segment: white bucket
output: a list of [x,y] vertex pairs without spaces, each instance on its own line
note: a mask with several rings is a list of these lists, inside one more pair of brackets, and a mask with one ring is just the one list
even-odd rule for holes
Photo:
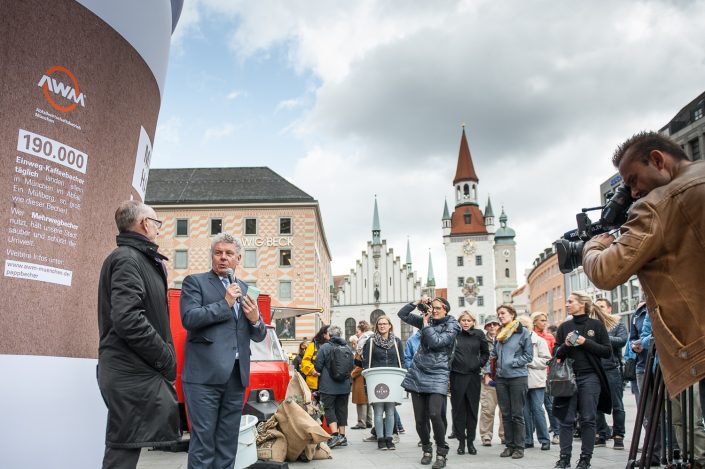
[[257,462],[257,451],[256,442],[257,432],[256,425],[258,421],[257,417],[250,415],[242,415],[240,425],[237,451],[234,468],[237,469],[243,469]]
[[389,402],[402,403],[403,391],[401,384],[406,374],[407,370],[402,368],[394,367],[376,367],[363,370],[362,375],[365,379],[368,401],[370,403],[376,403]]

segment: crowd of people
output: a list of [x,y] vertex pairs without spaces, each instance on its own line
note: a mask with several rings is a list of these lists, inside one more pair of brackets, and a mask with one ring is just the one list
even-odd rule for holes
[[[303,341],[293,364],[323,405],[326,419],[332,433],[329,446],[335,448],[347,445],[348,402],[351,395],[357,412],[354,429],[371,429],[371,434],[362,441],[377,442],[379,450],[395,450],[403,429],[394,401],[369,404],[362,370],[378,367],[396,367],[408,370],[402,384],[413,406],[415,425],[422,454],[420,463],[438,469],[445,467],[452,439],[457,441],[457,455],[476,454],[475,439],[483,446],[492,447],[495,418],[499,417],[498,436],[503,448],[498,456],[521,459],[526,448],[551,449],[552,444],[560,447],[556,468],[571,468],[573,439],[580,438],[580,450],[576,468],[589,469],[594,446],[606,446],[609,439],[614,449],[624,449],[625,423],[622,368],[624,358],[639,354],[644,359],[643,345],[650,337],[639,337],[644,320],[639,308],[629,328],[612,311],[610,300],[602,298],[594,302],[588,295],[580,291],[569,294],[566,306],[569,316],[557,327],[548,324],[548,314],[541,312],[520,316],[511,305],[502,305],[480,325],[472,312],[466,310],[454,315],[450,314],[450,304],[443,298],[422,298],[401,308],[399,318],[416,329],[403,345],[388,316],[382,314],[372,326],[365,320],[358,322],[356,333],[345,341],[338,327],[323,326],[310,343]],[[551,365],[567,359],[572,365],[578,390],[571,396],[553,397],[549,391],[548,372]],[[352,370],[344,380],[333,380],[330,370],[336,367]],[[347,347],[349,354],[331,354],[332,347]],[[352,362],[345,366],[334,363],[336,357]],[[448,401],[450,405],[450,423],[446,418]],[[638,392],[638,382],[633,389]]]

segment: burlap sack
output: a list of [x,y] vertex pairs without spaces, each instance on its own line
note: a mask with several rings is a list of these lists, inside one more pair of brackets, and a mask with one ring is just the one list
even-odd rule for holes
[[287,452],[286,457],[287,461],[296,461],[301,454],[306,448],[306,444],[315,444],[327,441],[331,436],[312,418],[310,417],[306,411],[297,404],[291,400],[286,399],[279,407],[274,415],[278,423],[280,431],[286,436],[287,446]]
[[305,381],[302,376],[298,373],[294,373],[288,385],[286,394],[285,399],[292,397],[294,398],[302,404],[310,403],[312,399],[311,392]]
[[285,462],[287,451],[287,441],[285,436],[278,430],[273,429],[269,431],[269,438],[261,444],[258,441],[257,449],[258,459],[265,460],[270,460],[280,462]]

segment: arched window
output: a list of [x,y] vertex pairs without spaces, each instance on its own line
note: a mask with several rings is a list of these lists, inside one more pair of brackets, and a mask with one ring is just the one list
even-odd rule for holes
[[372,327],[373,331],[377,320],[379,317],[385,314],[383,310],[380,309],[376,309],[371,313],[370,318],[370,323]]
[[506,278],[510,278],[510,270],[509,268],[505,268],[505,276]]
[[469,189],[469,185],[467,184],[466,183],[463,187],[463,192],[464,196],[468,196],[470,192]]
[[356,322],[354,318],[347,318],[345,321],[345,335],[344,339],[346,340],[350,337],[356,333]]

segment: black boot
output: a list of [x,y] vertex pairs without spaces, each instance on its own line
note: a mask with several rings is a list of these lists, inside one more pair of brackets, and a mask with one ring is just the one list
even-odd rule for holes
[[381,450],[387,450],[386,438],[378,438],[377,443],[378,441],[378,449]]
[[467,444],[467,453],[471,455],[476,455],[477,453],[477,451],[472,442],[471,442]]
[[437,446],[437,454],[436,459],[432,466],[432,469],[443,469],[446,465],[446,461],[447,455],[449,451],[449,446]]
[[459,438],[458,440],[459,446],[458,444],[457,454],[461,455],[465,454],[465,440]]
[[432,445],[430,444],[424,444],[426,445],[422,445],[423,454],[422,458],[420,462],[423,465],[427,465],[431,464],[432,458]]

